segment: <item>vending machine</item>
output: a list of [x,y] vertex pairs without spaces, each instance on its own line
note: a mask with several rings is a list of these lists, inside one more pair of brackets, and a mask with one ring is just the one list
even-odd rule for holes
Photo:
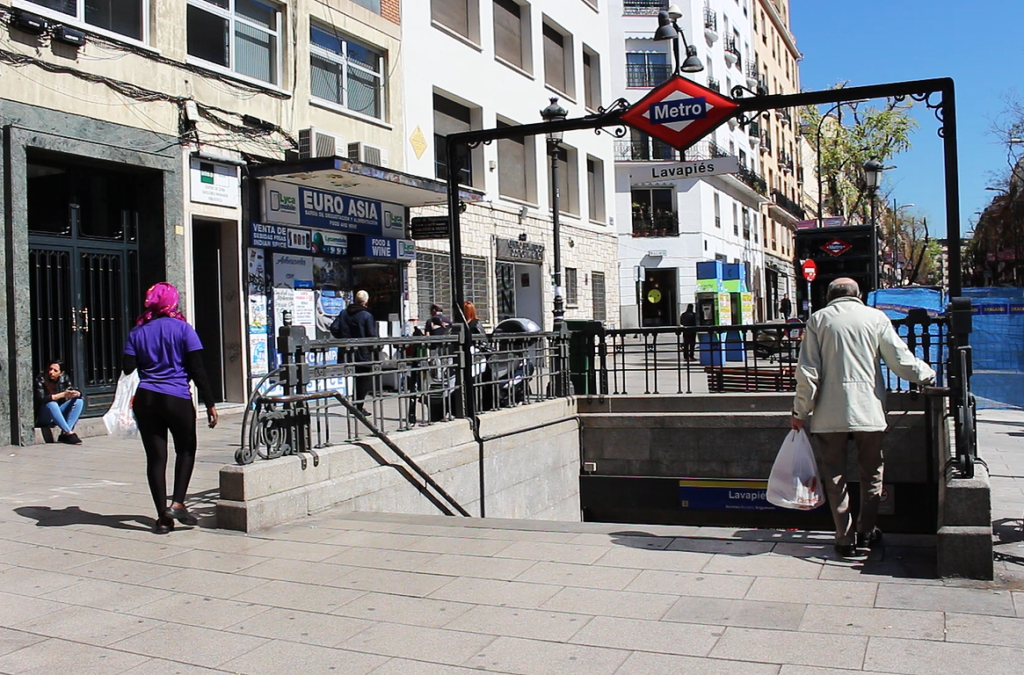
[[[733,324],[731,298],[723,282],[723,263],[718,260],[698,262],[695,300],[698,326],[720,326]],[[698,335],[698,344],[701,366],[722,366],[724,357],[723,334],[718,332],[705,332]]]
[[[745,325],[753,322],[753,297],[746,286],[744,265],[740,263],[723,263],[722,268],[723,278],[722,285],[729,297],[730,315],[730,325]],[[746,357],[746,347],[743,331],[727,331],[724,338],[725,360],[732,362],[744,362]]]

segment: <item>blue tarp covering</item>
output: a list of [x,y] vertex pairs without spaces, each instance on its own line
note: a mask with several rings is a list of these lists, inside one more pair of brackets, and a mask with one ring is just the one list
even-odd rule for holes
[[[973,329],[970,338],[972,349],[973,373],[970,386],[978,400],[978,408],[1018,407],[1024,409],[1024,288],[1000,288],[963,288],[963,296],[971,299],[973,312]],[[947,301],[937,289],[885,289],[869,294],[869,304],[876,306],[893,319],[905,318],[910,308],[923,308],[932,316],[937,316],[944,312]]]

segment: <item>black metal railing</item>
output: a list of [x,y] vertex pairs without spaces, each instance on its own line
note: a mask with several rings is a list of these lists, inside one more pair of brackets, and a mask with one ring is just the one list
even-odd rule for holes
[[703,11],[704,23],[704,28],[717,33],[717,13],[709,7],[706,6]]
[[736,60],[735,66],[742,72],[743,68],[741,54],[735,36],[731,35],[725,36],[723,48],[726,53],[734,56]]
[[627,84],[628,87],[653,87],[658,85],[667,80],[672,73],[672,67],[667,64],[626,64]]
[[465,336],[460,330],[451,335],[347,340],[309,340],[302,327],[285,325],[276,339],[281,365],[255,382],[243,420],[241,446],[235,458],[240,463],[309,451],[365,435],[367,431],[385,436],[421,425],[467,416],[466,393],[471,396],[475,413],[499,410],[567,395],[567,333],[494,334]]
[[668,9],[668,0],[624,0],[623,5],[623,15],[636,16],[657,15],[659,11]]
[[676,161],[679,157],[678,151],[671,146],[657,139],[647,138],[648,139],[625,140],[615,140],[615,161]]
[[777,189],[772,189],[772,195],[773,201],[780,207],[795,217],[799,220],[805,220],[805,210],[796,202],[789,198],[783,193]]
[[[721,326],[640,328],[604,330],[590,338],[586,347],[593,372],[586,373],[594,384],[593,392],[600,395],[716,393],[744,391],[751,392],[795,392],[795,369],[804,332],[804,323],[774,323]],[[938,384],[945,384],[948,354],[946,346],[948,324],[944,318],[919,317],[892,321],[893,325],[915,354],[936,370]],[[911,391],[917,387],[883,368],[884,382],[890,391]],[[571,370],[572,378],[581,374]]]
[[755,172],[745,167],[741,166],[736,176],[739,180],[750,187],[763,196],[767,196],[767,183],[764,178],[759,175]]

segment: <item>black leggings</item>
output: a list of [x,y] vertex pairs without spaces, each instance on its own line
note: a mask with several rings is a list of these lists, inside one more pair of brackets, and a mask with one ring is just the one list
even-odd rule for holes
[[196,424],[196,412],[191,400],[137,388],[133,408],[147,457],[147,477],[158,517],[162,516],[167,508],[167,496],[166,475],[168,430],[173,437],[176,456],[173,502],[183,504],[194,466],[197,447]]

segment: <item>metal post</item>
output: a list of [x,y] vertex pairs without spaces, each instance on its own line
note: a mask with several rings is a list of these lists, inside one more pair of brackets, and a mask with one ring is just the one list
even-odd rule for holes
[[563,321],[564,313],[564,304],[562,282],[560,237],[560,212],[558,178],[558,142],[548,139],[548,148],[551,161],[552,218],[553,228],[553,273],[554,295],[553,304],[554,330],[558,331]]
[[877,291],[879,288],[879,274],[878,235],[876,216],[877,190],[872,190],[870,200],[871,226],[871,241],[872,279],[872,290]]
[[956,115],[954,87],[952,79],[945,79],[942,88],[942,132],[944,155],[949,280],[949,297],[959,297],[962,292],[962,269],[959,212],[960,205],[959,200]]

